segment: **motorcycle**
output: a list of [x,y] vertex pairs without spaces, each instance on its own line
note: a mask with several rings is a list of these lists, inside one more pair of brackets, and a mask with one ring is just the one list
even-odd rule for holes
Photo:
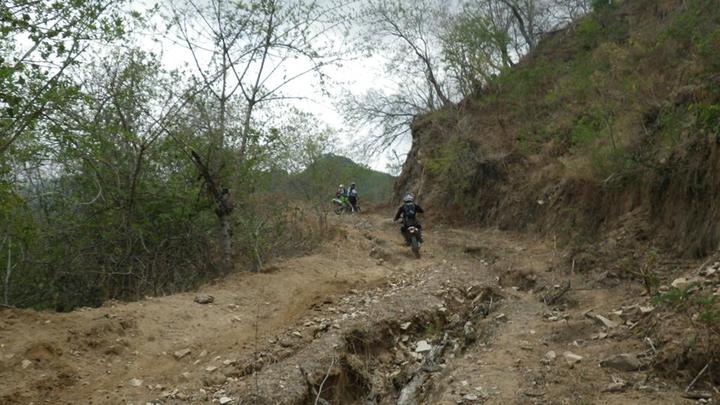
[[345,212],[346,213],[352,213],[353,211],[351,206],[348,202],[344,201],[341,199],[336,197],[332,199],[332,203],[334,204],[334,211],[336,215],[340,215]]
[[414,226],[408,226],[406,232],[406,238],[407,242],[410,246],[416,258],[420,258],[420,250],[421,230]]

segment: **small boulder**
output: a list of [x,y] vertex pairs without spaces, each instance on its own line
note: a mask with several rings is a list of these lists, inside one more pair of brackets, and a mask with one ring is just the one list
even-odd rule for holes
[[568,351],[567,351],[563,353],[563,355],[568,364],[572,366],[575,364],[580,362],[583,358],[583,357]]
[[616,355],[605,359],[601,361],[600,366],[606,368],[611,368],[623,371],[635,371],[639,369],[643,366],[642,362],[638,359],[636,355],[632,354],[623,353],[623,354]]
[[700,400],[710,400],[713,398],[713,394],[711,392],[707,391],[689,391],[683,394],[684,398]]
[[655,308],[652,306],[641,306],[639,307],[641,314],[645,315],[653,312]]
[[214,297],[210,295],[206,294],[200,294],[195,297],[194,302],[198,303],[199,304],[209,304],[214,302]]
[[204,375],[202,379],[205,386],[218,386],[223,384],[227,381],[227,377],[221,373],[212,373]]
[[134,378],[129,381],[129,385],[133,387],[141,387],[143,384],[143,380],[135,378]]
[[672,287],[677,288],[682,290],[688,288],[690,285],[695,284],[702,284],[705,280],[701,279],[703,278],[693,277],[689,278],[683,277],[674,280],[671,284]]
[[468,321],[464,324],[463,331],[465,342],[467,344],[473,343],[476,339],[477,338],[476,333],[476,331],[471,321]]
[[594,319],[598,322],[604,326],[609,329],[617,328],[619,325],[618,323],[611,320],[601,315],[594,315]]
[[219,403],[222,405],[225,405],[230,404],[234,401],[232,398],[225,396],[224,396],[219,399]]
[[422,340],[417,342],[415,352],[418,353],[422,353],[430,351],[432,347],[426,340]]
[[629,387],[629,383],[625,381],[618,379],[617,380],[613,382],[608,384],[607,389],[606,387],[605,392],[616,393],[623,392]]
[[180,360],[188,355],[192,352],[191,349],[187,348],[185,349],[179,350],[173,353],[176,360]]

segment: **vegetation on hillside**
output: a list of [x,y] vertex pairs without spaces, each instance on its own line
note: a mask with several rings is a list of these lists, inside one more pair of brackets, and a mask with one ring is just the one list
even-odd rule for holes
[[[438,217],[466,224],[470,221],[504,229],[535,231],[571,248],[567,258],[567,272],[594,272],[592,279],[637,280],[662,313],[652,325],[637,327],[638,336],[647,336],[662,348],[653,369],[674,376],[684,373],[692,377],[705,370],[716,376],[720,325],[717,284],[694,276],[716,258],[720,245],[720,118],[720,11],[716,2],[705,0],[594,1],[594,11],[559,30],[544,34],[532,51],[511,66],[493,68],[478,87],[459,103],[416,117],[412,123],[414,144],[396,187],[396,196],[409,188],[423,191],[423,204],[439,212]],[[699,269],[692,259],[709,258]],[[694,265],[682,264],[681,257]]]
[[[659,2],[639,1],[599,3],[595,12],[579,19],[567,28],[547,35],[530,54],[513,67],[490,79],[456,108],[446,108],[415,120],[416,147],[400,182],[417,181],[419,170],[411,165],[422,165],[430,183],[440,185],[452,183],[461,187],[436,187],[435,196],[444,203],[462,204],[463,212],[482,220],[497,221],[500,215],[487,206],[511,194],[521,198],[524,211],[538,211],[531,204],[557,193],[559,185],[568,183],[597,185],[597,195],[633,190],[650,194],[659,210],[669,191],[662,188],[697,169],[695,189],[688,189],[688,198],[719,188],[714,180],[704,177],[715,163],[706,161],[696,167],[689,156],[697,154],[695,159],[713,159],[712,155],[703,157],[702,150],[710,151],[718,136],[718,77],[720,66],[717,37],[720,15],[711,1]],[[720,241],[717,226],[707,230],[694,254],[702,254]],[[584,221],[583,215],[569,211],[584,207],[566,205],[566,221]],[[588,214],[600,216],[591,220],[598,226],[609,207],[588,208]],[[677,203],[693,211],[689,205],[702,204],[698,198],[685,204],[683,196],[673,195]],[[594,233],[593,224],[585,221],[575,228]],[[497,189],[507,182],[514,182],[514,191]],[[518,221],[516,227],[526,226],[533,221]],[[691,232],[689,227],[677,231]]]

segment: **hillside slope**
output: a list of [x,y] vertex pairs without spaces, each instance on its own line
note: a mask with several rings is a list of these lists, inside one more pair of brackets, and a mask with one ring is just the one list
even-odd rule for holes
[[413,146],[395,189],[397,195],[411,189],[421,195],[421,202],[443,219],[497,226],[506,229],[538,231],[567,241],[595,243],[619,227],[631,226],[632,237],[681,256],[702,257],[714,251],[720,242],[720,11],[715,0],[628,0],[615,7],[584,18],[568,28],[549,36],[514,69],[455,107],[417,118],[413,126]]
[[308,193],[321,193],[326,196],[334,195],[339,184],[343,184],[347,187],[354,181],[357,185],[361,198],[364,202],[379,203],[387,202],[391,197],[395,179],[392,175],[374,170],[355,162],[349,158],[333,154],[328,154],[321,157],[300,172],[291,174],[283,173],[274,174],[272,183],[274,190],[280,190],[291,195],[301,196]]

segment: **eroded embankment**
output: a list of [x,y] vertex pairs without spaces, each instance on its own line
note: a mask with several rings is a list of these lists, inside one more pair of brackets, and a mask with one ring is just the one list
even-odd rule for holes
[[[439,283],[435,286],[427,285],[432,293],[421,293],[417,290],[396,285],[383,292],[370,306],[360,309],[352,305],[367,298],[348,299],[348,319],[334,324],[338,326],[322,333],[291,357],[261,369],[257,376],[240,381],[229,390],[244,393],[239,397],[245,403],[300,404],[314,404],[317,398],[332,404],[391,403],[411,404],[420,403],[433,388],[432,375],[445,366],[447,356],[461,354],[467,344],[473,343],[483,331],[482,321],[501,297],[494,290],[476,284],[469,286],[457,283]],[[353,320],[360,313],[363,320]]]

